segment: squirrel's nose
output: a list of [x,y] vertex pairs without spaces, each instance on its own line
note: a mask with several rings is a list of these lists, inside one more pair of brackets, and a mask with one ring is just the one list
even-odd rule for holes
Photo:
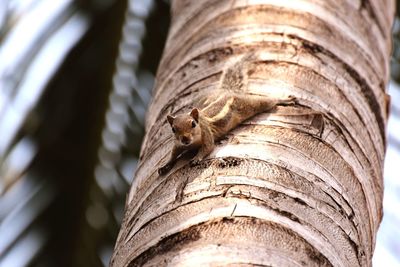
[[188,137],[184,136],[181,137],[181,142],[186,145],[188,145],[190,143],[190,139]]

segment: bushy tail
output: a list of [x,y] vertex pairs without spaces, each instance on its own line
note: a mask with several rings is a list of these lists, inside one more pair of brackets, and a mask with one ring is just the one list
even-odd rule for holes
[[225,69],[220,80],[220,84],[219,88],[223,90],[241,92],[245,90],[248,84],[248,67],[250,63],[256,59],[255,53],[248,53],[243,56],[238,60],[232,63],[232,65]]

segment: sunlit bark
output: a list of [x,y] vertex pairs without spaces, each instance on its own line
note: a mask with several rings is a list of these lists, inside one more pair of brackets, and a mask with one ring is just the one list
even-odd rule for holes
[[[385,147],[385,126],[388,116],[385,89],[389,76],[390,30],[394,12],[394,2],[389,0],[339,1],[312,0],[296,1],[269,0],[263,1],[173,1],[173,21],[158,73],[151,106],[148,111],[146,128],[147,132],[141,151],[141,160],[127,202],[125,217],[110,266],[163,266],[167,265],[194,266],[233,264],[253,264],[273,266],[370,266],[378,227],[382,217],[382,197],[383,189],[382,172]],[[248,90],[259,94],[294,95],[299,99],[297,106],[275,108],[271,113],[259,114],[230,133],[200,166],[190,167],[184,158],[166,176],[158,176],[157,169],[166,161],[173,142],[169,126],[165,119],[167,114],[188,111],[197,95],[214,90],[227,63],[246,53],[256,53],[257,58],[251,66]]]

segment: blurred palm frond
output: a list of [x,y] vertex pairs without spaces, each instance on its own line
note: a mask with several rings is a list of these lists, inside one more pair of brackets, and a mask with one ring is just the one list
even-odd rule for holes
[[143,130],[144,111],[150,97],[153,75],[149,70],[138,71],[139,56],[141,52],[146,20],[154,3],[150,0],[133,1],[51,0],[10,0],[0,2],[0,211],[0,266],[107,266],[123,212],[124,198],[137,160],[134,153],[138,151]]

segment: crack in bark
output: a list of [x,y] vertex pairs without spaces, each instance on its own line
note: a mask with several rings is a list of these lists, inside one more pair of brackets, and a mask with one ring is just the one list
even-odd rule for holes
[[[204,222],[201,222],[177,233],[164,237],[156,244],[149,248],[133,259],[128,264],[129,267],[140,266],[154,258],[165,254],[174,250],[178,250],[186,244],[198,241],[204,238],[204,232],[211,232],[210,228],[215,228],[222,227],[227,229],[231,226],[235,227],[235,225],[248,225],[252,224],[263,225],[268,228],[272,227],[277,230],[291,235],[295,239],[300,240],[304,246],[303,249],[306,255],[318,266],[332,266],[328,259],[322,254],[312,245],[309,242],[292,230],[276,223],[258,218],[246,216],[239,216],[231,218],[224,217]],[[284,248],[280,249],[285,252]],[[220,242],[217,246],[221,246]]]
[[[302,224],[302,221],[298,217],[291,213],[276,207],[273,207],[266,202],[262,199],[240,193],[230,194],[226,196],[226,190],[218,190],[222,192],[213,195],[190,201],[160,214],[155,218],[147,222],[138,229],[136,233],[140,232],[143,229],[152,222],[156,220],[156,219],[165,215],[184,206],[188,206],[194,203],[197,203],[208,199],[221,197],[229,197],[237,199],[246,199],[250,201],[253,200],[262,203],[262,205],[293,221]],[[305,205],[311,209],[315,209],[302,200],[296,197],[289,197],[296,203],[300,203],[300,205]],[[269,191],[273,194],[280,195],[286,197],[288,196],[286,194],[279,191],[275,191],[272,189],[264,189]],[[338,228],[345,233],[344,229],[338,224],[336,224]],[[332,219],[325,214],[318,211],[322,216]],[[236,184],[239,185],[243,185],[251,187],[255,185],[243,184]],[[227,187],[228,189],[232,187],[232,185],[227,186],[223,185],[222,188]],[[329,203],[324,202],[324,204],[330,206]],[[312,225],[307,223],[310,227],[314,228]],[[352,239],[353,244],[357,244],[353,241]],[[262,186],[258,188],[263,189]],[[321,234],[318,230],[314,229]],[[275,202],[279,202],[276,199]],[[226,218],[227,220],[232,218]],[[240,197],[242,195],[245,197]],[[358,246],[355,247],[358,248]]]
[[[348,167],[353,177],[358,178],[358,176],[356,176],[353,168],[341,155],[331,144],[317,138],[319,142],[330,148],[330,150],[335,152],[335,153]],[[286,144],[278,142],[274,142],[263,140],[262,139],[261,143],[269,143],[283,147],[284,147],[290,150],[293,150],[301,154],[306,158],[313,160],[313,158],[306,154],[301,150],[300,150],[295,147],[287,146]],[[294,132],[297,132],[310,137],[315,139],[315,135],[308,132],[297,129],[290,129]],[[365,192],[363,188],[362,184],[359,179],[355,179],[359,184],[360,188],[362,189],[364,200],[366,200],[366,196]],[[318,162],[314,162],[317,163],[324,170],[328,173],[331,174],[331,172],[323,166],[324,165]],[[245,128],[249,128],[250,129],[255,128],[258,126],[251,125],[242,126]],[[284,129],[286,127],[278,126],[268,126],[271,128],[275,128],[279,129],[280,128]],[[349,149],[355,154],[351,146],[346,142],[348,145],[348,149]],[[241,144],[252,144],[252,142],[245,142],[241,141]],[[247,136],[244,134],[238,134],[235,136],[242,136],[246,138]],[[347,141],[345,137],[343,135],[343,140]],[[365,201],[365,204],[369,202]],[[368,212],[369,214],[369,209]]]

